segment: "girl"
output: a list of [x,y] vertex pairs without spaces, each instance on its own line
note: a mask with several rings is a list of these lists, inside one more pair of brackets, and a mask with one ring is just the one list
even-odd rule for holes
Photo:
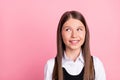
[[57,32],[57,54],[55,58],[48,60],[46,66],[45,64],[44,76],[44,80],[106,80],[105,72],[104,69],[102,62],[96,57],[91,55],[90,49],[89,38],[90,38],[89,31],[87,24],[84,17],[83,16],[80,12],[74,11],[66,11],[62,16],[59,22]]

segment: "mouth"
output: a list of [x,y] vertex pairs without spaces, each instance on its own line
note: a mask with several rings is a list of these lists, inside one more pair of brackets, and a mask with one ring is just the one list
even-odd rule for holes
[[74,45],[78,44],[80,40],[70,40],[69,42],[73,45]]

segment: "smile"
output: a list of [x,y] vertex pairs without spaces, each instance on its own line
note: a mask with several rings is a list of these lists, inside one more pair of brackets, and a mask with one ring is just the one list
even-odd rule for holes
[[69,42],[74,45],[78,43],[79,43],[80,40],[70,40]]

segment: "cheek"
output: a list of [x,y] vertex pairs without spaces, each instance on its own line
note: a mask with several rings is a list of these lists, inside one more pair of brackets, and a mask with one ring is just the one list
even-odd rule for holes
[[80,33],[80,36],[84,41],[85,37],[85,33]]
[[64,41],[67,41],[69,39],[68,35],[63,35],[62,37]]
[[62,33],[62,38],[64,42],[68,41],[70,37],[70,34],[64,33]]

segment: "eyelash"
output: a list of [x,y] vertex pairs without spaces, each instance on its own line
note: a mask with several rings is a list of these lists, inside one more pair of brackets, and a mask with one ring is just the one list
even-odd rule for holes
[[82,31],[84,29],[78,28],[77,31],[81,30]]
[[[78,28],[77,31],[82,31],[84,29]],[[67,28],[66,31],[71,31],[71,29]]]
[[67,31],[71,29],[67,28],[66,31]]

